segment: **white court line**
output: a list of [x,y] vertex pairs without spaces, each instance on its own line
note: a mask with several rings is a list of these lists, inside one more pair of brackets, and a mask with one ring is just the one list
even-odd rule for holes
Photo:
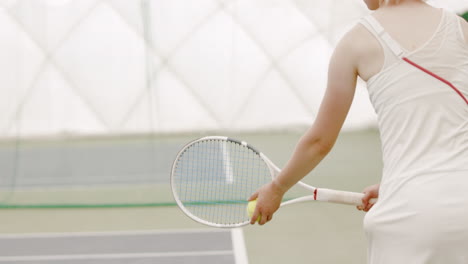
[[226,176],[226,181],[228,184],[232,184],[234,182],[234,178],[230,156],[227,144],[227,142],[224,142],[222,146],[223,159],[223,163]]
[[198,251],[178,252],[156,253],[149,253],[115,254],[99,254],[77,255],[50,255],[28,256],[18,256],[0,257],[0,262],[19,261],[37,261],[60,260],[75,260],[98,259],[117,259],[140,258],[147,258],[176,257],[211,256],[233,255],[233,251],[229,250],[223,251]]
[[233,248],[236,264],[248,264],[248,260],[244,237],[242,228],[233,228],[231,232]]
[[189,234],[202,233],[224,233],[229,231],[222,229],[209,228],[211,229],[174,229],[172,230],[168,229],[162,230],[122,231],[110,231],[88,232],[80,232],[40,233],[26,233],[4,234],[0,234],[0,239],[5,238],[42,238],[65,237],[74,237],[97,236],[110,236],[133,235],[138,235],[177,234],[185,233]]

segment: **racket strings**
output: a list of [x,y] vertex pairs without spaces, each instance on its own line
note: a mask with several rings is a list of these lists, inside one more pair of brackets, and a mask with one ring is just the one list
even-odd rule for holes
[[211,223],[228,226],[248,222],[249,218],[246,212],[247,198],[261,186],[271,180],[270,173],[268,167],[260,156],[248,147],[229,140],[211,140],[195,142],[185,149],[176,162],[173,183],[179,200],[186,209],[186,213]]

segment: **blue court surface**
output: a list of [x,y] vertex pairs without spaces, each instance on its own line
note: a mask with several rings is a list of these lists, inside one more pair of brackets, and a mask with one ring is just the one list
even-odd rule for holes
[[8,263],[13,264],[26,263],[43,264],[47,263],[56,264],[119,264],[124,263],[128,264],[135,263],[141,264],[158,263],[170,264],[189,263],[243,264],[248,263],[242,230],[238,229],[229,230],[225,229],[194,229],[190,230],[174,230],[141,232],[143,231],[128,232],[65,233],[34,234],[20,235],[0,235],[0,263]]

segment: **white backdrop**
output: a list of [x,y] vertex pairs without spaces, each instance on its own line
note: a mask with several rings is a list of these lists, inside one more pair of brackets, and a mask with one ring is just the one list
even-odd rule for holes
[[[362,0],[107,0],[0,0],[0,137],[18,137],[142,133],[152,132],[161,133],[196,131],[279,129],[308,126],[313,121],[325,88],[328,60],[336,41],[367,12]],[[373,126],[375,118],[364,88],[361,83],[344,129]],[[442,0],[434,3],[457,11],[468,10],[468,0]]]

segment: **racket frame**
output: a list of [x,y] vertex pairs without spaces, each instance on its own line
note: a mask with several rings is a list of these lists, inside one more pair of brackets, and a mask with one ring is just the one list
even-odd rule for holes
[[[192,141],[186,144],[178,153],[173,163],[171,170],[171,188],[174,200],[175,200],[179,208],[189,217],[193,220],[202,224],[209,226],[221,228],[233,228],[245,226],[249,224],[251,220],[247,220],[243,222],[230,224],[224,224],[214,223],[203,219],[195,215],[189,210],[185,206],[181,201],[179,197],[176,189],[176,185],[174,181],[174,176],[179,158],[183,155],[186,150],[198,142],[210,140],[219,140],[229,142],[233,142],[244,146],[255,152],[256,154],[261,156],[261,153],[253,147],[245,142],[234,139],[224,136],[207,136]],[[267,167],[271,170],[271,169],[270,166]]]

